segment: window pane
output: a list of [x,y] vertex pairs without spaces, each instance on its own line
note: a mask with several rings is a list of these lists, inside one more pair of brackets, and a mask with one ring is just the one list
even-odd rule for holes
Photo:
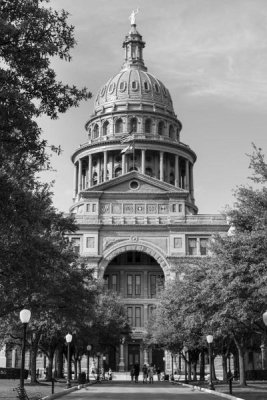
[[188,247],[189,255],[196,255],[197,253],[197,242],[196,238],[191,238],[193,239],[188,239]]
[[140,275],[136,275],[135,278],[135,294],[140,296],[141,294],[141,277]]
[[208,243],[208,239],[204,238],[200,238],[200,254],[203,255],[207,255],[207,249]]
[[131,326],[133,325],[133,312],[132,307],[127,307],[127,315],[128,321]]
[[141,309],[140,307],[136,307],[135,310],[135,326],[137,327],[141,327]]
[[104,277],[104,290],[107,291],[109,287],[109,277],[110,276],[106,275]]
[[156,295],[156,275],[151,275],[150,278],[150,293],[151,297],[155,297]]
[[133,282],[132,275],[128,275],[127,280],[127,293],[128,295],[132,295],[133,293]]
[[117,291],[117,275],[113,274],[112,277],[112,289],[113,291]]

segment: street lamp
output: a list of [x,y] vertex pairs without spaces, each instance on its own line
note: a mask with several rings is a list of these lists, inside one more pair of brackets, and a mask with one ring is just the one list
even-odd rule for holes
[[29,323],[31,316],[31,311],[26,309],[24,309],[20,311],[20,319],[23,324],[23,336],[22,345],[21,362],[20,381],[20,387],[23,388],[24,388],[24,378],[25,358],[25,352],[26,338],[26,334],[27,324]]
[[88,344],[90,345],[87,345],[87,381],[90,382],[90,378],[89,374],[90,376],[89,367],[89,358],[90,352],[92,348],[92,345]]
[[211,345],[213,341],[213,336],[211,335],[207,335],[206,339],[207,339],[209,350],[209,360],[210,372],[210,376],[209,389],[211,390],[215,390],[212,380],[212,358]]
[[164,379],[165,381],[166,372],[166,368],[165,359],[165,355],[163,358],[164,372]]
[[71,377],[71,371],[70,354],[70,344],[72,340],[72,335],[68,333],[65,338],[66,338],[67,346],[67,388],[70,388],[71,386],[71,381],[70,383]]

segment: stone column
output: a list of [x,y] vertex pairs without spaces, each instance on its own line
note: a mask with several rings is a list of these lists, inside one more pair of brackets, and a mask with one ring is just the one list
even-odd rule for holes
[[77,193],[77,166],[78,165],[74,164],[74,168],[73,181],[73,200],[75,200]]
[[98,180],[97,182],[98,184],[101,183],[101,166],[100,153],[98,153],[97,164],[97,172]]
[[120,289],[120,295],[123,299],[124,295],[124,287],[125,283],[124,278],[124,271],[122,270],[120,270],[120,283],[119,281]]
[[145,174],[145,151],[143,148],[141,151],[141,173],[144,174]]
[[143,353],[144,355],[144,364],[148,365],[149,363],[148,355],[148,351],[147,348],[144,347]]
[[82,189],[82,163],[81,159],[79,159],[78,164],[78,194]]
[[125,173],[125,154],[122,154],[122,175],[126,174]]
[[92,185],[92,154],[89,154],[88,157],[88,187],[91,187]]
[[124,347],[125,339],[123,336],[120,340],[120,351],[119,368],[119,372],[124,372],[125,370],[124,353]]
[[194,199],[194,190],[193,175],[193,163],[190,163],[190,191],[192,199],[193,201]]
[[186,164],[186,170],[185,185],[185,189],[189,191],[190,186],[189,183],[189,161],[187,160],[185,160]]
[[17,350],[13,348],[12,351],[12,363],[11,367],[14,368],[16,368]]
[[179,187],[179,178],[180,174],[179,167],[179,156],[177,155],[175,155],[175,186],[178,187]]
[[163,181],[163,162],[164,152],[162,151],[160,151],[160,180]]
[[104,170],[103,177],[104,183],[107,179],[107,151],[104,151]]

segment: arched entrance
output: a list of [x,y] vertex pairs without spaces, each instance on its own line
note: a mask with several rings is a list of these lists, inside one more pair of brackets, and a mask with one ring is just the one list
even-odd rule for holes
[[127,250],[114,256],[105,268],[103,275],[105,286],[105,290],[110,290],[115,292],[120,296],[125,308],[128,318],[129,323],[132,328],[132,339],[129,341],[123,341],[118,352],[111,351],[108,356],[108,360],[110,367],[114,370],[129,371],[132,365],[137,363],[141,366],[144,364],[157,363],[156,367],[163,368],[163,354],[159,357],[159,350],[150,348],[148,349],[144,348],[143,338],[146,332],[147,325],[157,301],[157,297],[164,285],[164,272],[157,260],[153,257],[145,252],[134,250]]

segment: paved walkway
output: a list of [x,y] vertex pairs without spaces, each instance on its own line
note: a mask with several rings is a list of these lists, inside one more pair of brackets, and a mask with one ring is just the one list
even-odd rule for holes
[[189,387],[185,387],[176,385],[172,385],[168,383],[161,383],[156,382],[150,385],[148,384],[144,385],[141,383],[136,384],[128,383],[122,383],[118,384],[114,383],[106,383],[96,384],[64,396],[62,399],[67,400],[142,400],[218,400],[218,397],[207,393],[196,391]]

